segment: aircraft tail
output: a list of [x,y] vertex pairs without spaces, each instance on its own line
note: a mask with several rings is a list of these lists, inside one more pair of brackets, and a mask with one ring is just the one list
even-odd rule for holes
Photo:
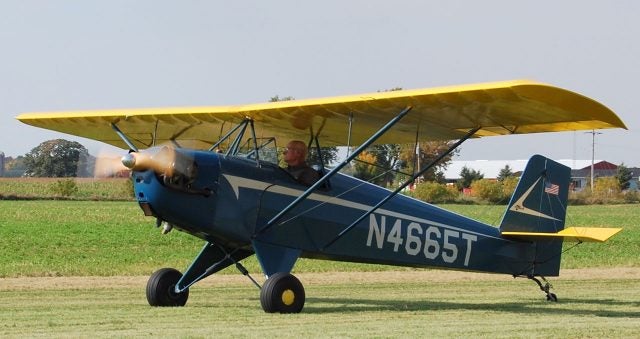
[[503,236],[523,239],[531,242],[535,248],[535,256],[532,263],[532,270],[523,273],[527,274],[547,276],[557,276],[559,272],[563,238],[560,232],[564,230],[570,178],[570,168],[540,155],[534,155],[529,161],[514,192],[500,226],[500,231]]

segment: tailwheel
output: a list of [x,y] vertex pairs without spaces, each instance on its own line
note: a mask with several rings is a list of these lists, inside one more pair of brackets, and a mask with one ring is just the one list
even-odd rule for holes
[[540,276],[540,277],[544,283],[544,284],[538,279],[534,276],[530,274],[527,278],[534,281],[539,286],[540,290],[544,292],[546,295],[546,299],[547,301],[556,302],[558,301],[556,294],[551,292],[552,285],[542,276]]
[[269,277],[261,288],[260,299],[263,310],[268,313],[299,313],[303,308],[305,301],[305,292],[302,284],[296,277],[288,273],[278,272]]
[[153,273],[149,278],[146,289],[146,297],[150,306],[171,307],[184,306],[187,301],[189,293],[188,289],[180,293],[176,293],[175,286],[182,277],[182,273],[172,268],[163,268]]

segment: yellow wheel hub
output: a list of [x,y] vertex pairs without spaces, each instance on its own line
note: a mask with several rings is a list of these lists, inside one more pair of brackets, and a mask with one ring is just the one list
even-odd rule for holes
[[288,289],[284,291],[283,292],[281,296],[282,300],[282,301],[286,306],[290,306],[294,303],[295,299],[295,294],[292,290]]

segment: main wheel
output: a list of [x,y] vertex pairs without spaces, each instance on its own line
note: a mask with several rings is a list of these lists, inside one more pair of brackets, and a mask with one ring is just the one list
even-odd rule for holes
[[146,295],[149,305],[154,306],[168,307],[184,306],[187,301],[189,293],[188,289],[180,293],[175,293],[175,287],[182,276],[180,272],[172,268],[163,268],[153,273],[149,278],[146,289]]
[[288,273],[278,272],[269,277],[261,288],[260,299],[263,310],[268,313],[299,313],[303,308],[305,300],[305,292],[303,286],[296,277]]

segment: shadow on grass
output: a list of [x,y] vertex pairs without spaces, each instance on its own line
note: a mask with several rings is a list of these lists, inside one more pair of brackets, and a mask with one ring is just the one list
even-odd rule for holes
[[[610,317],[615,318],[640,317],[640,306],[638,302],[607,299],[562,299],[557,303],[545,301],[542,297],[539,302],[528,302],[492,303],[482,302],[476,303],[423,300],[414,301],[400,300],[381,300],[337,298],[307,298],[303,312],[312,314],[333,313],[394,311],[399,312],[466,310],[475,310],[524,314],[532,314],[537,313],[549,315],[564,315]],[[627,308],[638,308],[638,310],[628,311],[613,310],[618,307]],[[598,309],[591,309],[596,305]]]

